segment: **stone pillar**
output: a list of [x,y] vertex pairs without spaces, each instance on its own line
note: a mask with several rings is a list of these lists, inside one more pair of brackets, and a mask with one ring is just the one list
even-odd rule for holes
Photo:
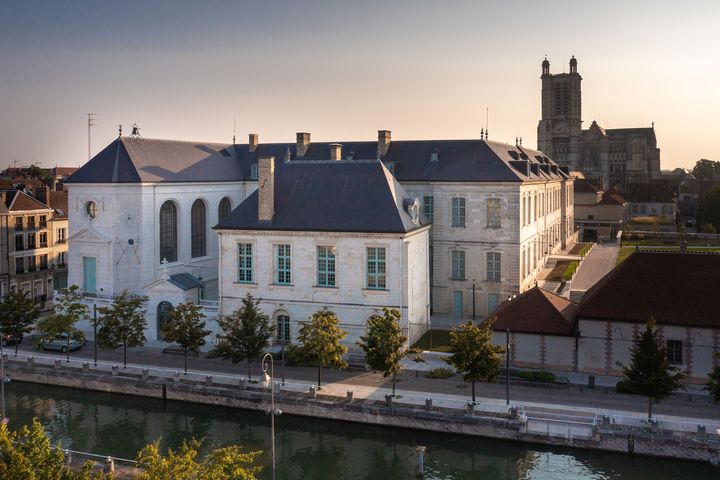
[[310,143],[310,133],[304,132],[298,132],[296,135],[296,157],[303,157],[306,153],[309,147]]
[[378,153],[383,157],[387,154],[391,141],[391,131],[387,130],[378,130]]
[[259,143],[259,135],[255,133],[251,133],[250,135],[249,133],[248,148],[249,152],[255,152]]

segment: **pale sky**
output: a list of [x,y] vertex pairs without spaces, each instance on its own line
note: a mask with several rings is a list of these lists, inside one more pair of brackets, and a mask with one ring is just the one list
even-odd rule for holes
[[488,107],[490,139],[510,142],[522,135],[524,145],[536,148],[536,131],[540,113],[540,64],[547,53],[552,73],[567,71],[570,57],[576,55],[582,83],[584,129],[595,119],[605,128],[649,126],[654,120],[661,154],[661,168],[690,167],[700,158],[720,159],[719,128],[715,118],[720,110],[720,1],[495,1],[256,1],[125,1],[121,2],[0,0],[0,169],[12,164],[79,165],[87,160],[87,112],[99,114],[92,134],[93,155],[116,137],[119,123],[129,135],[131,125],[137,122],[144,137],[202,141],[231,142],[235,118],[238,143],[245,143],[249,132],[260,134],[260,142],[293,142],[297,131],[308,131],[316,141],[374,140],[378,129],[391,129],[394,139],[478,138]]

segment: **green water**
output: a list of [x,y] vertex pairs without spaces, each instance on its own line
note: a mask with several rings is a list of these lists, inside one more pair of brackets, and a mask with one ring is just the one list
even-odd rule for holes
[[[517,443],[392,428],[377,427],[282,415],[276,420],[277,479],[289,480],[378,479],[387,480],[415,478],[417,463],[415,448],[418,444],[427,446],[426,479],[514,479],[650,479],[654,480],[720,478],[720,471],[710,465],[553,448]],[[123,396],[12,382],[7,387],[7,412],[13,428],[30,422],[33,416],[40,418],[53,439],[72,449],[133,459],[136,451],[149,442],[161,437],[163,446],[177,447],[185,438],[205,438],[205,448],[238,443],[249,450],[264,450],[260,462],[267,467],[260,478],[270,479],[270,436],[269,419],[264,413],[224,408]]]

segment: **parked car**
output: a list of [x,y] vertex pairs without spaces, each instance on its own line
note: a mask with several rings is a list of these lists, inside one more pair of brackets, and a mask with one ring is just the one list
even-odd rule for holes
[[[85,339],[82,332],[77,332],[71,335],[64,333],[59,334],[54,338],[45,338],[40,343],[40,348],[44,350],[57,350],[66,353],[68,350],[68,344],[70,351],[78,350],[80,348],[85,344]],[[70,336],[69,345],[68,342],[68,336]]]
[[18,336],[14,335],[7,334],[2,336],[0,340],[2,344],[3,347],[17,344],[21,343],[24,337],[21,335]]

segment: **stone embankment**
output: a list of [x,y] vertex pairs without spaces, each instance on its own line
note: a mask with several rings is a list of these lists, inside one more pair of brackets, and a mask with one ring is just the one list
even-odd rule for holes
[[[499,408],[495,411],[480,411],[471,403],[454,409],[428,398],[423,405],[387,395],[384,401],[354,398],[352,390],[342,397],[326,395],[310,387],[303,391],[287,389],[275,383],[275,405],[286,414],[396,427],[502,439],[558,446],[717,463],[720,451],[720,435],[701,426],[695,431],[666,430],[655,424],[626,425],[616,424],[609,417],[590,422],[552,416],[529,418],[521,407]],[[57,361],[52,365],[36,363],[31,358],[26,361],[12,360],[6,356],[5,369],[13,380],[98,391],[262,411],[268,411],[270,403],[270,386],[241,379],[233,384],[208,376],[204,378],[186,377],[177,373],[168,376],[152,375],[146,370],[136,373],[128,373],[117,367],[107,370],[93,369],[86,363],[80,368]]]

